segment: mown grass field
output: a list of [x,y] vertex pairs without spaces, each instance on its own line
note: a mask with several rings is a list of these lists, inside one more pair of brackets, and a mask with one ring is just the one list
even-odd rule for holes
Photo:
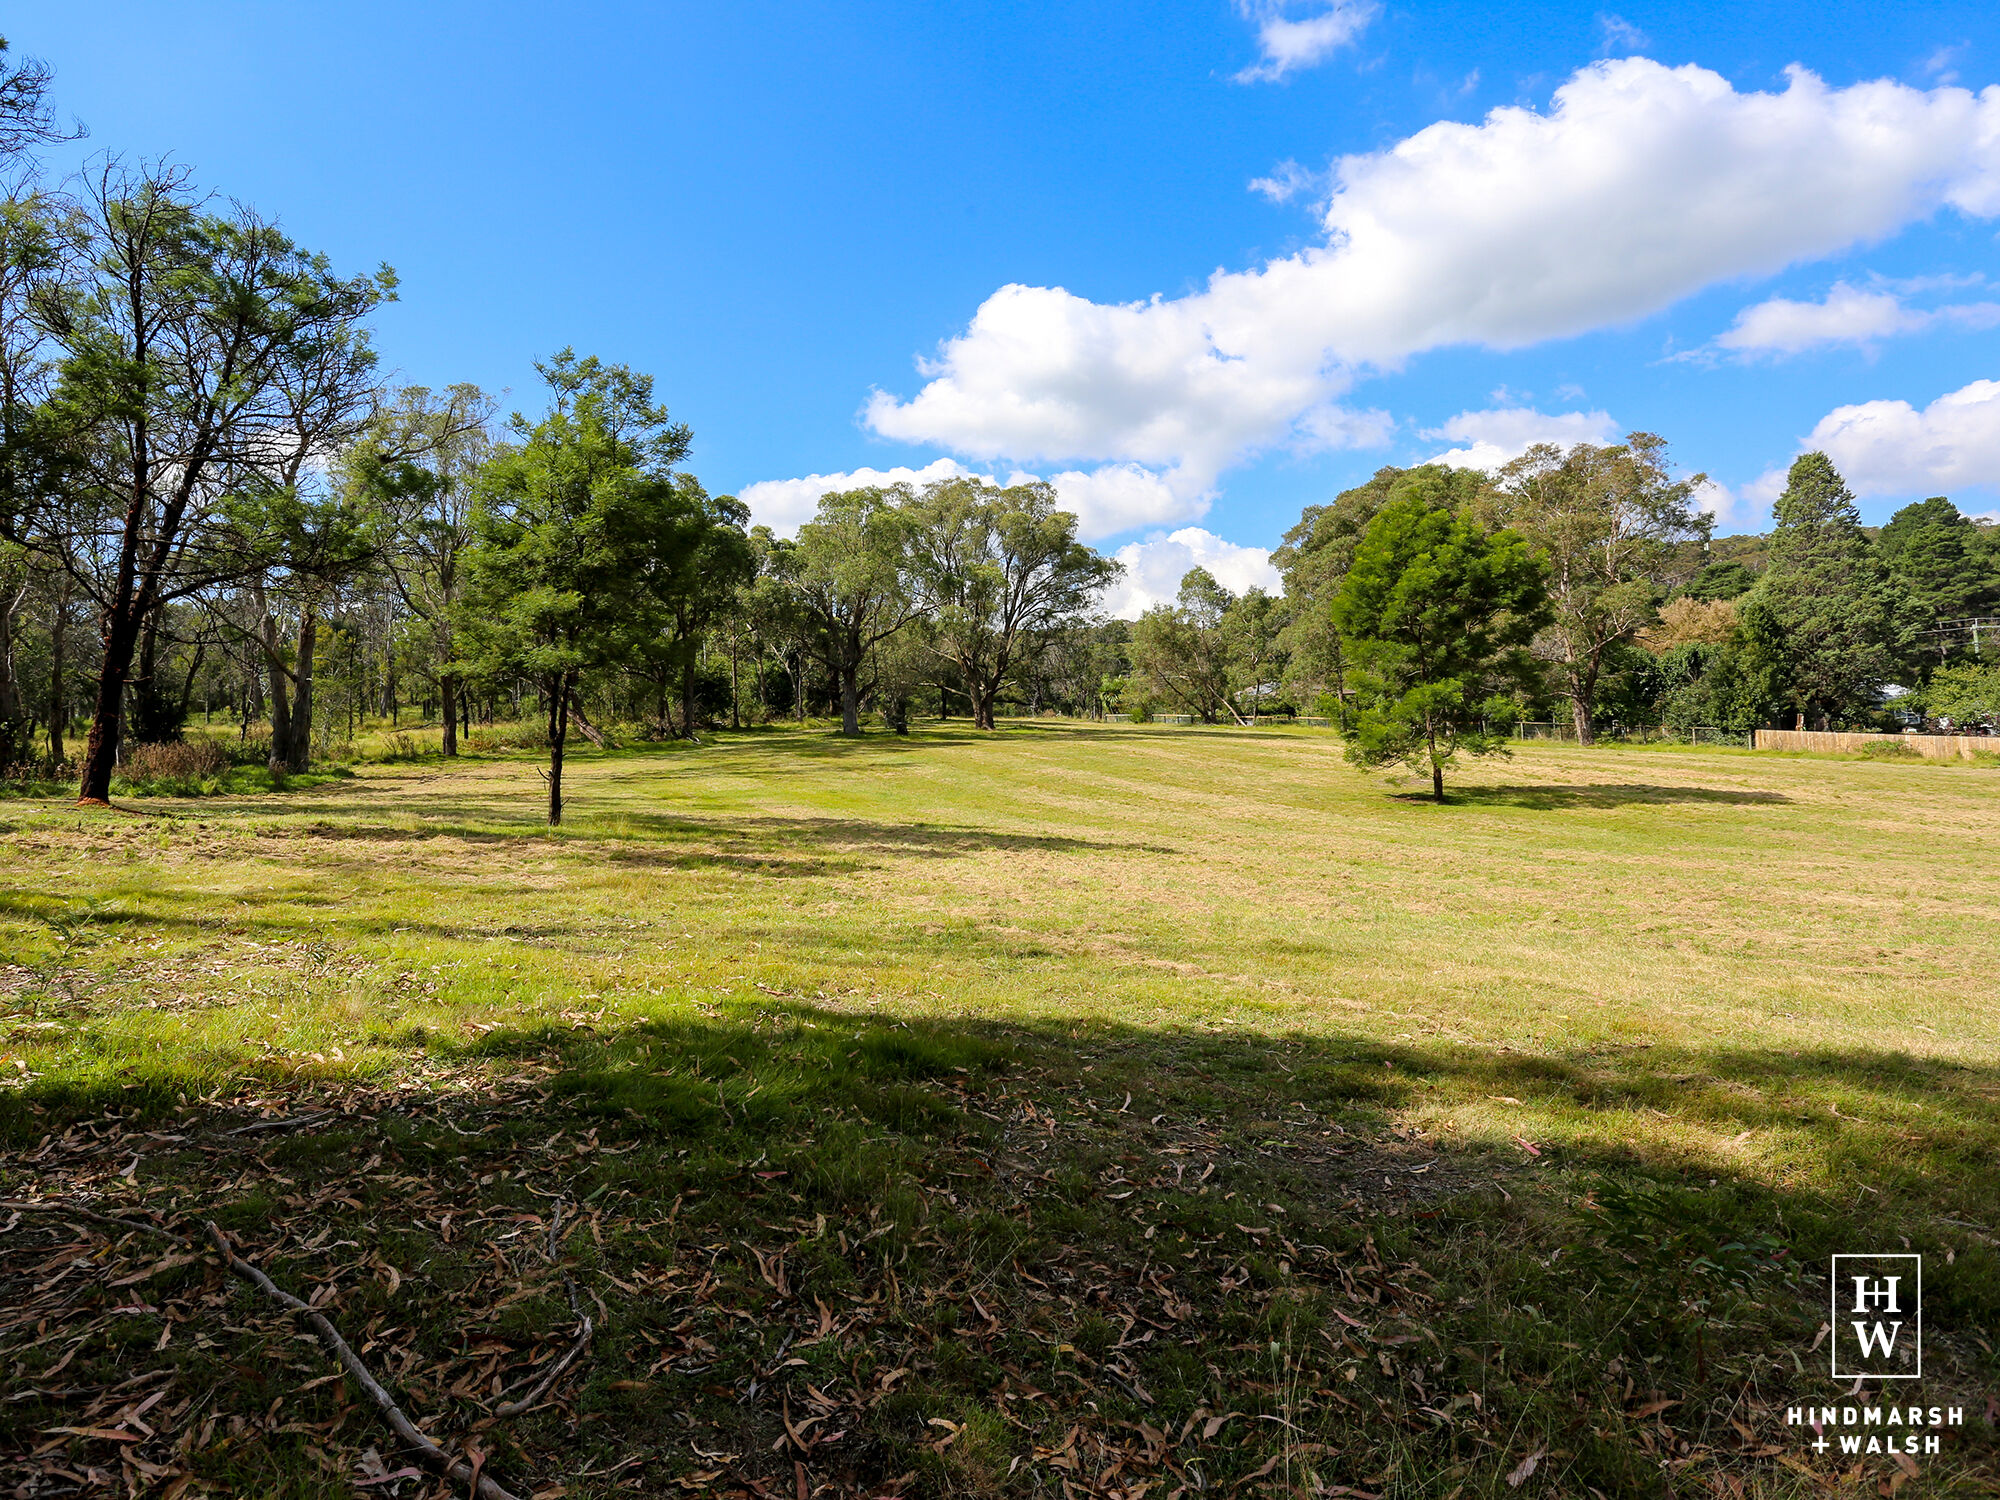
[[[0,802],[0,955],[5,955],[0,1166],[0,1234],[0,1480],[20,1493],[423,1494],[384,1428],[297,1323],[213,1263],[138,1231],[48,1210],[62,1204],[192,1231],[212,1217],[289,1290],[316,1298],[427,1431],[518,1494],[973,1495],[1742,1495],[1995,1493],[2000,1204],[2000,769],[1661,749],[1535,746],[1459,773],[1449,805],[1345,765],[1328,734],[1022,722],[985,736],[947,725],[847,742],[818,730],[760,731],[574,759],[567,826],[547,834],[533,756],[357,767],[355,777],[263,796],[133,800],[111,815],[29,800]],[[1783,1408],[1842,1398],[1824,1364],[1828,1254],[1911,1248],[1925,1253],[1925,1401],[1965,1408],[1938,1457],[1815,1454]],[[568,1277],[596,1324],[589,1355],[518,1418],[494,1412],[570,1344]]]

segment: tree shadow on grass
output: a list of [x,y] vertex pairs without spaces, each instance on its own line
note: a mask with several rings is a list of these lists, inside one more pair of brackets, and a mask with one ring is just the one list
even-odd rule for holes
[[[1765,806],[1792,805],[1794,799],[1777,791],[1667,786],[1648,784],[1586,784],[1582,785],[1539,785],[1459,786],[1448,791],[1448,801],[1476,806],[1517,807],[1535,810],[1558,810],[1576,808],[1608,809],[1632,806],[1687,804],[1729,806]],[[1414,794],[1403,794],[1407,800],[1418,800]],[[1419,800],[1430,801],[1427,794]]]
[[[596,1436],[561,1409],[522,1418],[493,1460],[504,1478],[547,1482],[645,1450],[666,1482],[727,1433],[756,1492],[870,1496],[913,1470],[937,1483],[1081,1453],[1138,1481],[1198,1462],[1208,1490],[1239,1492],[1279,1462],[1317,1463],[1322,1492],[1360,1486],[1394,1460],[1410,1493],[1509,1494],[1504,1476],[1534,1451],[1546,1493],[1680,1494],[1657,1460],[1661,1430],[1703,1473],[1790,1495],[1780,1458],[1810,1458],[1783,1425],[1784,1400],[1834,1395],[1783,1356],[1808,1350],[1825,1308],[1827,1254],[1909,1247],[1926,1253],[1926,1401],[1962,1403],[1969,1418],[1937,1472],[1992,1460],[1971,1333],[2000,1320],[2000,1269],[1991,1244],[2000,1144],[2000,1070],[1864,1049],[1715,1048],[1536,1055],[1361,1037],[880,1016],[833,1005],[770,1001],[601,1022],[508,1027],[467,1043],[414,1031],[388,1037],[443,1087],[400,1089],[324,1066],[149,1054],[107,1083],[0,1095],[0,1170],[10,1194],[86,1195],[99,1211],[215,1218],[343,1327],[422,1354],[399,1365],[426,1417],[451,1432],[476,1419],[489,1354],[554,1357],[569,1328],[552,1286],[474,1339],[468,1324],[528,1277],[551,1200],[582,1206],[568,1261],[603,1315],[589,1359],[558,1393]],[[37,1219],[0,1242],[0,1280],[13,1293],[72,1298],[48,1316],[79,1325],[64,1381],[114,1384],[150,1349],[229,1416],[258,1414],[293,1386],[291,1419],[335,1424],[343,1398],[305,1386],[312,1362],[274,1389],[258,1377],[297,1332],[199,1266],[144,1288],[222,1346],[213,1356],[123,1307],[124,1344],[88,1332],[116,1299],[46,1282],[61,1240]],[[0,1434],[117,1446],[35,1381],[25,1379]],[[117,1246],[101,1225],[96,1277],[116,1286],[171,1265],[149,1239]],[[1782,1133],[1805,1171],[1684,1149],[1690,1133],[1724,1141]],[[296,1128],[242,1136],[253,1112],[230,1084],[295,1117]],[[840,1445],[796,1426],[809,1402],[844,1405]],[[1457,1107],[1471,1128],[1424,1130],[1425,1113]],[[973,1434],[955,1447],[935,1440],[940,1410]],[[142,1189],[115,1172],[143,1150]],[[1848,1185],[1877,1189],[1857,1217]],[[47,1370],[62,1343],[23,1356]]]

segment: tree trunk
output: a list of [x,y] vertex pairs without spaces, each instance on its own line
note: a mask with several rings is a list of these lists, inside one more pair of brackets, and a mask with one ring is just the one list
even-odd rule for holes
[[[23,739],[23,716],[17,675],[14,621],[16,611],[27,595],[28,583],[25,575],[20,587],[11,599],[0,600],[0,764],[11,764],[29,759],[32,744],[17,742]],[[31,742],[32,731],[28,729],[25,738]]]
[[[123,725],[124,694],[143,609],[139,594],[138,567],[142,528],[150,486],[149,430],[143,410],[134,421],[133,468],[130,497],[123,523],[113,589],[104,611],[102,633],[103,647],[96,700],[79,787],[79,802],[107,803]],[[140,350],[140,363],[146,359],[146,351]]]
[[51,768],[60,768],[65,758],[64,734],[67,721],[67,708],[64,678],[67,617],[71,600],[72,580],[65,569],[51,629],[51,658],[49,726]]
[[[193,662],[184,679],[178,713],[183,725],[191,715],[191,699],[205,658],[206,640],[197,640]],[[208,719],[205,712],[205,724]]]
[[285,671],[278,645],[277,622],[268,612],[262,620],[262,643],[269,683],[268,711],[271,728],[271,742],[267,756],[267,768],[274,779],[282,780],[290,764],[290,751],[293,725]]
[[840,670],[839,679],[842,725],[841,734],[848,736],[858,736],[860,732],[859,726],[858,663],[843,663]]
[[107,803],[123,725],[123,702],[125,685],[138,635],[138,622],[131,610],[128,581],[105,611],[102,666],[79,786],[79,802]]
[[1573,721],[1579,744],[1588,747],[1594,743],[1594,721],[1592,705],[1586,694],[1579,692],[1572,694]]
[[685,649],[683,653],[681,684],[682,733],[690,741],[695,740],[695,684],[697,663],[693,649]]
[[318,621],[314,609],[307,606],[302,615],[298,639],[296,664],[293,673],[295,695],[285,760],[287,770],[292,773],[304,773],[310,762],[312,724],[314,705],[314,682],[313,673]]
[[454,758],[457,754],[457,705],[456,680],[452,674],[446,673],[439,677],[442,733],[441,744],[441,755]]
[[557,680],[549,696],[549,712],[548,733],[550,748],[550,767],[548,777],[548,825],[553,828],[561,825],[563,806],[561,781],[568,721],[569,680],[566,674]]
[[965,676],[968,697],[971,703],[974,728],[980,730],[995,730],[994,704],[997,697],[998,685],[981,682],[968,672]]

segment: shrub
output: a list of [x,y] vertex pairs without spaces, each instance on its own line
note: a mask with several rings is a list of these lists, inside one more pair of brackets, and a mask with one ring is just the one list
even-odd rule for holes
[[119,765],[119,778],[131,789],[145,794],[194,795],[209,789],[209,784],[226,775],[231,765],[231,754],[221,745],[207,738],[135,746]]
[[545,750],[549,747],[546,726],[533,722],[517,724],[502,724],[476,727],[466,739],[465,744],[472,753],[483,754],[509,750]]
[[433,750],[409,733],[397,732],[388,736],[379,759],[385,762],[411,761],[421,759]]

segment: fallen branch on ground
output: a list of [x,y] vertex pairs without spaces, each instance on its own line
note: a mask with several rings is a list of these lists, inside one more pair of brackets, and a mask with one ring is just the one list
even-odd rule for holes
[[[580,1320],[579,1329],[569,1349],[552,1364],[523,1396],[516,1400],[503,1402],[495,1410],[495,1417],[503,1419],[517,1416],[532,1408],[553,1383],[587,1351],[593,1332],[593,1321],[583,1310],[577,1287],[565,1272],[564,1280],[573,1314]],[[558,1234],[562,1219],[562,1205],[558,1202],[552,1216],[548,1235],[550,1260],[559,1263]]]
[[378,1383],[328,1319],[305,1302],[278,1287],[264,1272],[236,1254],[223,1232],[211,1221],[204,1226],[229,1270],[312,1323],[320,1342],[377,1406],[393,1430],[416,1453],[424,1466],[458,1483],[470,1485],[480,1500],[520,1500],[480,1470],[452,1457],[419,1430],[401,1410],[386,1389]]
[[332,1117],[333,1111],[323,1110],[261,1120],[222,1133],[231,1137],[316,1124]]
[[19,1201],[0,1201],[0,1210],[30,1212],[73,1217],[97,1223],[148,1232],[162,1236],[179,1245],[187,1245],[192,1243],[180,1235],[161,1226],[143,1221],[107,1215],[69,1204]]

